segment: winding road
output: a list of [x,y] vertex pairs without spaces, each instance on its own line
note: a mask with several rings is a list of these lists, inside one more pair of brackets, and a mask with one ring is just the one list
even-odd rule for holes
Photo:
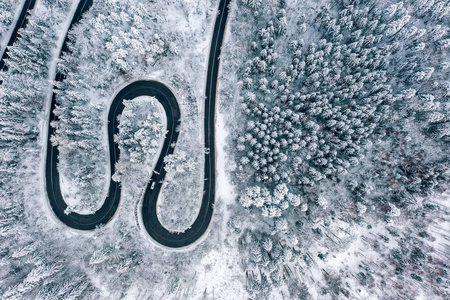
[[[201,237],[206,231],[212,219],[215,197],[215,111],[217,84],[221,49],[224,34],[228,15],[228,6],[231,0],[221,0],[219,4],[218,14],[215,23],[211,44],[208,65],[205,96],[204,115],[204,131],[205,135],[204,144],[205,149],[210,149],[205,154],[204,177],[204,192],[200,210],[196,219],[189,229],[182,233],[178,234],[171,233],[160,224],[156,212],[156,205],[161,185],[159,180],[164,180],[165,172],[155,178],[152,177],[152,181],[156,181],[157,185],[152,191],[148,185],[145,193],[142,211],[142,216],[145,227],[150,236],[159,243],[166,246],[174,248],[183,247],[193,243]],[[164,157],[160,156],[155,170],[163,169],[162,161]]]
[[[123,110],[123,100],[143,96],[153,96],[163,105],[167,118],[167,133],[162,150],[149,183],[146,188],[142,206],[142,218],[146,231],[156,242],[167,247],[176,248],[188,246],[200,238],[206,231],[211,221],[213,213],[215,196],[215,136],[214,131],[216,90],[221,49],[228,13],[228,5],[231,0],[221,0],[219,4],[219,11],[215,24],[209,57],[205,95],[204,118],[204,130],[205,134],[204,147],[210,150],[205,154],[204,179],[204,193],[199,213],[196,219],[189,229],[182,233],[172,233],[162,226],[158,219],[156,211],[158,198],[166,173],[164,169],[164,157],[175,150],[170,145],[177,142],[178,136],[176,128],[180,122],[180,110],[176,98],[169,88],[157,81],[139,81],[131,83],[121,90],[114,99],[109,109],[108,116],[108,132],[111,173],[119,158],[120,153],[118,145],[114,142],[113,137],[118,131],[117,117]],[[46,187],[50,205],[57,217],[66,225],[79,230],[91,230],[102,224],[109,222],[114,215],[120,202],[121,190],[120,184],[110,180],[109,192],[101,208],[93,214],[87,215],[75,213],[64,214],[67,206],[61,194],[58,167],[58,148],[47,141],[46,176]],[[92,6],[92,0],[81,0],[75,13],[69,29],[80,19],[82,14]],[[52,99],[50,114],[50,121],[58,120],[53,112],[56,106],[56,98],[54,92]],[[63,74],[57,74],[55,81],[65,80]],[[67,34],[61,52],[67,51]],[[54,129],[49,125],[48,129],[49,137],[54,133]]]

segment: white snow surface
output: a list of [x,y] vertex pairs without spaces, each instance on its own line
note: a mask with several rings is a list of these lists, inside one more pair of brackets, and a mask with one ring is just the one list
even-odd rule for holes
[[[197,289],[200,291],[204,290],[209,291],[208,295],[212,296],[211,288],[214,292],[214,299],[244,299],[248,296],[244,286],[245,280],[245,276],[240,269],[240,256],[236,241],[229,243],[222,241],[219,250],[213,250],[204,257],[201,263],[196,269],[199,274],[198,286],[203,283],[204,287]],[[217,155],[216,162],[216,202],[220,200],[220,207],[222,208],[223,220],[221,229],[224,233],[228,230],[227,225],[230,211],[226,207],[234,203],[236,198],[236,192],[235,187],[231,184],[227,167],[230,163],[225,147],[227,145],[228,131],[225,122],[223,113],[216,111],[216,122],[215,126],[216,142],[216,151]]]

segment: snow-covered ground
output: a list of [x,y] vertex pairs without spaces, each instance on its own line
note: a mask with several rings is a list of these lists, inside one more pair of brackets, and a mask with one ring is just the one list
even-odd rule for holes
[[219,230],[222,238],[220,245],[205,256],[196,270],[199,274],[197,283],[199,295],[195,299],[201,299],[200,292],[204,291],[208,299],[212,297],[215,299],[243,299],[248,297],[245,287],[245,274],[242,273],[240,267],[240,257],[237,240],[228,240],[228,223],[230,215],[229,206],[235,204],[236,196],[235,188],[231,182],[229,174],[230,157],[227,150],[229,135],[223,113],[219,110],[216,114],[216,122],[215,126],[216,134],[216,151],[217,155],[216,162],[216,202],[221,202],[218,206],[221,214],[221,224],[212,230]]
[[[327,11],[321,5],[331,1],[261,1],[233,0],[222,54],[216,120],[216,201],[213,219],[205,237],[190,247],[173,251],[152,243],[139,220],[142,196],[159,151],[153,147],[142,162],[138,152],[134,163],[125,150],[119,161],[117,175],[122,185],[122,199],[116,214],[109,224],[88,232],[72,230],[54,219],[44,194],[42,166],[35,163],[44,160],[40,147],[46,144],[49,100],[58,50],[77,1],[70,1],[71,8],[61,9],[56,2],[40,1],[32,19],[50,23],[51,8],[68,14],[44,30],[46,35],[57,34],[52,50],[53,59],[49,59],[32,38],[29,42],[37,52],[32,58],[46,57],[46,70],[30,74],[28,66],[40,65],[39,58],[27,63],[27,70],[16,70],[18,75],[8,75],[0,91],[6,100],[14,99],[14,108],[31,95],[11,99],[24,85],[39,92],[33,104],[47,99],[37,111],[22,110],[27,126],[40,129],[40,137],[23,146],[0,151],[0,196],[8,201],[0,201],[0,298],[34,299],[40,298],[127,299],[421,299],[445,299],[448,294],[448,263],[449,193],[442,193],[449,179],[438,172],[447,166],[445,160],[433,165],[427,163],[445,155],[445,150],[437,151],[440,142],[431,143],[424,134],[407,127],[415,122],[412,118],[405,125],[406,139],[401,131],[391,140],[383,140],[382,131],[377,142],[362,147],[361,165],[350,166],[337,182],[323,180],[305,190],[299,206],[288,205],[281,215],[286,219],[261,217],[261,206],[246,208],[237,201],[244,189],[254,184],[265,189],[265,183],[254,183],[249,175],[238,177],[239,164],[235,130],[248,124],[241,114],[241,72],[256,55],[250,48],[260,29],[272,31],[269,19],[278,28],[287,22],[286,34],[276,38],[275,48],[280,66],[291,64],[291,53],[285,49],[292,37],[298,39],[302,31],[306,48],[322,35],[314,20],[317,13]],[[95,115],[92,135],[106,137],[106,114],[109,103],[120,88],[137,79],[152,79],[162,81],[174,91],[182,110],[181,135],[172,160],[184,168],[172,169],[158,207],[162,223],[171,230],[182,231],[195,219],[200,200],[203,164],[203,100],[208,54],[217,1],[161,1],[109,0],[110,9],[97,2],[73,33],[77,40],[71,47],[73,54],[60,64],[69,68],[68,86],[61,87],[60,104],[68,111]],[[422,96],[404,112],[416,107],[421,102],[426,109],[446,108],[444,84],[448,75],[444,56],[442,65],[434,70],[434,82],[415,86]],[[135,118],[125,110],[120,123],[132,132],[148,126],[139,123],[145,114],[162,110],[146,97],[132,100],[139,104]],[[85,191],[73,189],[70,156],[66,153],[60,166],[66,201],[84,211],[79,197]],[[107,169],[97,169],[93,186],[93,208],[101,205],[109,177]],[[421,0],[419,13],[406,1],[396,2],[388,11],[396,18],[407,12],[417,17],[428,3]],[[360,3],[339,14],[344,22],[347,14],[355,18],[354,26],[365,26],[367,20],[360,16],[368,13]],[[322,68],[322,63],[335,63],[318,50],[324,45],[322,40],[312,48],[300,50],[315,53],[306,61],[318,60],[312,68]],[[433,3],[429,24],[415,24],[422,29],[446,20],[444,12],[435,16],[442,2]],[[82,155],[93,155],[105,165],[107,148],[104,139],[95,144],[100,148]],[[437,36],[448,37],[442,27],[436,26],[423,36],[435,40],[429,45],[442,45]],[[425,51],[419,61],[435,62],[425,46],[416,44],[408,57],[415,57],[414,51]],[[418,113],[420,122],[431,120],[434,127],[444,114]],[[74,90],[82,91],[76,106],[67,95]],[[423,147],[404,147],[410,140],[428,144]],[[425,191],[417,194],[397,193],[405,186],[405,192],[421,188]],[[339,36],[332,43],[340,49],[359,45],[341,45]],[[64,132],[59,132],[63,147],[77,140],[64,139]],[[301,13],[313,24],[302,29]],[[264,201],[271,202],[277,194],[271,190]],[[333,19],[338,14],[336,5],[329,7]],[[11,116],[6,114],[0,125],[2,130]],[[416,34],[410,23],[404,34]],[[373,191],[373,186],[387,184],[391,186]],[[331,22],[330,29],[338,31],[343,29]],[[347,76],[336,83],[355,80]],[[280,3],[286,3],[285,12],[278,8]],[[426,76],[417,63],[419,76]],[[154,119],[161,127],[166,120]],[[387,13],[374,24],[389,18]],[[402,50],[398,58],[403,60],[406,52]],[[318,197],[304,196],[308,193],[317,193]],[[405,65],[406,71],[417,61]],[[163,145],[161,136],[156,146]],[[395,75],[388,83],[395,84]],[[306,79],[299,88],[309,84]],[[187,172],[189,164],[196,167]],[[252,9],[253,4],[264,9]],[[23,135],[11,135],[19,140]],[[122,143],[130,137],[122,136]]]
[[[144,77],[144,70],[138,68],[134,70],[137,78],[159,80],[166,83],[175,93],[182,109],[181,138],[174,153],[190,150],[189,155],[199,156],[198,175],[187,175],[193,177],[194,187],[189,185],[190,191],[201,190],[203,156],[200,148],[203,142],[203,98],[209,47],[217,3],[209,3],[205,6],[199,1],[193,8],[181,3],[179,7],[171,7],[164,20],[168,28],[178,28],[180,37],[189,48],[178,49],[179,56],[169,62],[162,60],[158,67],[148,71]],[[231,241],[222,241],[186,268],[195,269],[196,286],[191,295],[200,299],[205,291],[210,297],[214,294],[217,299],[226,299],[229,294],[237,295],[238,299],[246,296],[244,284],[245,280],[239,270],[239,258],[236,243]],[[214,227],[207,234],[206,240],[211,236],[227,236],[228,205],[233,204],[235,196],[226,171],[230,159],[226,157],[227,131],[223,117],[219,114],[216,119],[217,181],[217,205],[215,216],[220,215],[217,220],[213,219]],[[169,229],[182,230],[195,220],[201,199],[200,194],[194,197],[183,198],[177,197],[167,187],[162,190],[157,211],[162,211],[160,221]],[[142,198],[142,191],[147,183],[144,173],[139,171],[134,174],[122,169],[120,175],[122,183],[122,201],[114,221],[107,225],[108,229],[123,221],[132,225],[139,225],[136,215],[140,213],[138,201]],[[183,189],[186,182],[180,181],[180,175],[168,174],[167,182],[174,181],[175,189]],[[204,251],[203,246],[196,246],[187,250],[187,255],[195,257]],[[130,290],[128,296],[132,298],[142,296],[142,290],[136,287]],[[73,190],[72,196],[68,195],[67,201],[75,204],[77,191]],[[173,212],[170,217],[175,220],[172,224],[164,216],[164,209],[166,216]],[[196,107],[192,105],[192,97],[196,98]],[[135,239],[149,238],[138,234]],[[229,272],[220,272],[225,265]],[[128,82],[116,86],[116,90]],[[120,164],[127,163],[121,158]],[[155,245],[143,243],[153,248]],[[105,290],[104,296],[109,296]],[[151,165],[146,162],[147,168]],[[71,191],[67,188],[66,193]]]
[[[41,155],[42,185],[43,197],[47,199],[45,183],[45,170],[46,150],[48,138],[48,131],[50,110],[53,93],[53,87],[52,83],[55,77],[57,63],[65,38],[67,32],[78,5],[78,1],[73,1],[71,4],[69,13],[63,25],[59,27],[56,33],[58,38],[56,46],[53,50],[51,62],[49,64],[49,75],[48,77],[49,87],[43,112],[40,121],[40,139],[42,147],[45,151],[42,151]],[[60,173],[60,182],[61,190],[65,200],[70,207],[77,207],[81,199],[75,195],[79,195],[79,188],[66,178],[64,173]],[[35,9],[37,14],[42,10],[42,6],[38,2]],[[105,180],[104,189],[105,195],[108,188],[109,181]],[[80,211],[80,213],[87,212],[89,211]],[[74,195],[73,198],[69,195]],[[105,147],[107,146],[105,142]]]
[[[191,3],[175,3],[166,6],[162,4],[156,5],[144,16],[146,24],[142,25],[137,20],[133,26],[146,26],[142,34],[151,37],[155,41],[148,41],[146,47],[156,47],[165,54],[155,54],[154,58],[146,58],[150,51],[141,59],[150,59],[148,63],[138,63],[129,57],[127,62],[128,68],[125,75],[115,70],[105,72],[101,69],[93,69],[89,66],[91,62],[80,61],[77,68],[91,71],[74,71],[74,77],[67,80],[74,84],[79,80],[88,81],[93,75],[101,80],[104,73],[115,72],[117,76],[101,85],[82,90],[93,106],[103,106],[105,111],[108,105],[107,101],[120,87],[136,78],[155,79],[163,82],[176,93],[180,106],[182,118],[179,140],[172,159],[181,167],[168,172],[165,185],[161,193],[158,209],[161,213],[163,224],[173,231],[184,231],[194,220],[201,201],[203,160],[202,150],[203,138],[203,99],[208,51],[215,11],[214,3],[199,2]],[[109,173],[104,162],[107,158],[105,151],[89,150],[70,150],[72,146],[64,146],[72,142],[64,136],[64,131],[55,135],[60,142],[60,171],[67,203],[75,205],[74,210],[80,212],[94,211],[100,207],[105,196]],[[106,131],[101,110],[94,108],[92,117],[95,121],[91,126],[93,132]],[[71,165],[80,171],[81,165],[94,159],[99,162],[94,169],[94,177],[80,172],[72,173]],[[86,18],[95,18],[97,23],[105,22],[102,15],[93,13],[98,10],[112,13],[103,7],[94,5],[92,12],[87,12]],[[81,53],[76,56],[88,56],[92,54],[83,48],[84,41],[82,35],[73,46]],[[97,144],[95,149],[107,149],[104,138],[97,142],[93,135],[90,141]],[[79,26],[93,32],[89,22],[82,19]],[[136,5],[133,1],[118,5],[123,10]],[[128,50],[123,43],[119,46],[124,52]],[[133,59],[140,61],[141,57],[137,52],[137,57]],[[128,25],[109,25],[122,28]],[[62,101],[62,108],[70,104]],[[102,48],[102,43],[96,43],[96,47]],[[61,116],[62,121],[70,117]],[[149,18],[150,14],[158,17]],[[97,119],[102,118],[101,124]],[[96,35],[101,33],[91,33]]]

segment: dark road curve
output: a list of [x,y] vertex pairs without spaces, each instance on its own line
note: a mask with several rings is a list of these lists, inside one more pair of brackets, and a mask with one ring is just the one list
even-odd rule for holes
[[18,19],[9,40],[5,49],[1,57],[0,64],[0,70],[7,71],[7,67],[5,64],[5,60],[10,57],[8,55],[8,51],[7,47],[12,46],[16,40],[18,36],[18,33],[19,29],[23,28],[27,25],[28,21],[26,17],[29,10],[34,9],[34,8],[36,4],[36,0],[26,0],[22,7],[22,9]]
[[[123,100],[143,96],[153,96],[163,105],[167,118],[167,134],[152,176],[145,190],[142,207],[142,218],[146,231],[159,244],[172,248],[178,248],[187,246],[198,240],[206,231],[212,218],[215,198],[215,135],[214,130],[216,91],[221,48],[228,14],[228,6],[231,0],[220,0],[219,11],[215,24],[209,57],[205,95],[204,118],[205,148],[210,150],[205,154],[204,179],[204,191],[201,206],[197,217],[193,224],[184,233],[172,233],[162,226],[158,219],[156,211],[158,197],[166,174],[164,167],[164,156],[173,153],[174,149],[171,144],[176,142],[178,138],[178,132],[176,128],[180,122],[180,111],[176,98],[169,88],[157,81],[137,81],[130,84],[118,92],[111,105],[108,114],[108,136],[111,174],[119,158],[120,152],[118,146],[113,139],[114,134],[118,133],[117,118],[123,110]],[[54,130],[49,124],[48,131],[46,170],[46,187],[50,205],[56,216],[65,224],[73,228],[81,230],[91,230],[100,225],[105,224],[114,216],[120,201],[121,189],[120,184],[110,180],[109,192],[101,208],[93,214],[87,215],[75,213],[64,214],[67,206],[61,194],[58,167],[58,149],[50,143],[50,137],[54,134]],[[81,0],[79,4],[69,29],[78,21],[82,14],[92,6],[92,0]],[[50,121],[58,120],[53,112],[56,106],[56,98],[54,92],[52,99],[50,114]],[[67,51],[67,34],[61,52]],[[55,81],[65,80],[63,75],[57,74]]]

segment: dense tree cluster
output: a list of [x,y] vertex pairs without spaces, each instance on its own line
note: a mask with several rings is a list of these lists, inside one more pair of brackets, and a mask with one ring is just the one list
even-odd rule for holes
[[11,24],[14,19],[15,12],[18,7],[21,3],[19,1],[9,0],[5,0],[0,3],[0,39],[3,43],[4,39],[8,38],[5,35],[10,29]]
[[[275,75],[274,61],[277,56],[273,49],[274,41],[281,32],[279,17],[285,15],[282,8],[278,14],[277,20],[258,32],[258,40],[251,42],[251,49],[257,55],[246,63],[241,82],[243,108],[249,119],[245,131],[237,138],[237,148],[243,154],[240,160],[241,167],[252,166],[256,173],[255,180],[272,183],[285,182],[301,185],[312,185],[324,178],[335,178],[363,159],[361,148],[377,140],[383,133],[382,126],[393,109],[402,108],[415,97],[416,91],[410,87],[428,82],[435,68],[418,66],[405,76],[406,68],[411,69],[416,64],[394,61],[399,52],[411,48],[410,43],[420,42],[424,30],[406,28],[400,30],[404,25],[397,25],[407,19],[401,12],[390,17],[382,16],[387,22],[379,22],[382,12],[378,10],[368,13],[369,7],[362,9],[352,7],[341,10],[338,18],[332,18],[325,8],[316,19],[323,38],[317,43],[304,46],[301,39],[290,40],[288,47],[292,54],[291,62],[285,70]],[[429,123],[428,129],[439,139],[448,139],[447,105],[433,104],[434,95],[420,95],[421,102],[428,101],[428,105],[416,104],[421,111],[416,114]],[[397,35],[407,35],[405,44],[399,44]],[[393,85],[387,81],[394,76],[403,76]],[[409,56],[410,61],[419,59],[419,53]],[[400,69],[392,68],[393,63],[400,64]],[[398,26],[397,32],[393,32],[393,26]]]
[[[30,119],[35,118],[39,111],[43,110],[46,83],[42,81],[42,78],[48,79],[48,69],[45,64],[49,61],[51,50],[55,45],[55,41],[56,37],[46,20],[40,19],[31,19],[26,29],[21,30],[21,39],[8,49],[10,58],[6,60],[6,64],[9,68],[9,72],[0,72],[0,79],[3,83],[0,92],[1,97],[0,108],[2,115],[0,123],[0,140],[3,147],[9,146],[14,147],[21,146],[25,143],[36,138],[39,132],[37,128],[30,123]],[[20,79],[24,76],[28,76],[30,79],[23,83]],[[37,36],[43,41],[36,41]],[[16,85],[20,83],[20,88]]]
[[245,190],[239,198],[240,203],[244,207],[255,207],[261,209],[261,212],[264,217],[279,217],[282,215],[282,211],[287,209],[290,207],[298,207],[300,204],[303,211],[307,209],[306,203],[302,203],[301,196],[290,193],[286,184],[282,183],[282,184],[277,185],[272,195],[267,188],[256,186],[250,187]]
[[143,163],[146,155],[155,156],[160,145],[160,139],[166,135],[166,128],[162,121],[161,112],[158,110],[149,110],[148,107],[157,108],[158,102],[156,98],[152,97],[150,98],[141,98],[124,101],[125,108],[120,118],[119,135],[115,137],[122,150],[121,154],[130,157],[126,160],[134,164]]
[[[244,264],[248,276],[247,289],[257,297],[267,297],[260,292],[277,285],[280,277],[286,286],[292,285],[290,266],[305,270],[327,259],[327,253],[339,252],[357,236],[352,233],[344,239],[340,228],[368,223],[389,225],[396,229],[395,221],[416,219],[421,210],[425,210],[431,198],[448,188],[450,166],[448,149],[450,138],[449,66],[450,4],[442,1],[405,1],[387,5],[373,1],[339,1],[318,8],[314,17],[288,15],[288,1],[280,1],[278,7],[271,10],[258,1],[241,1],[256,17],[263,13],[273,16],[256,34],[256,38],[249,44],[249,57],[239,72],[239,101],[243,112],[235,138],[238,180],[249,179],[255,185],[243,187],[239,197],[240,204],[250,212],[250,229],[237,217],[230,222],[231,228],[240,233],[242,248],[248,250],[248,259]],[[406,286],[422,280],[431,283],[434,263],[425,264],[426,255],[415,250],[425,246],[416,229],[404,234],[403,243],[399,236],[391,237],[397,244],[411,243],[399,250],[403,255],[416,257],[417,264],[400,277]],[[323,292],[336,296],[341,293],[348,297],[352,291],[343,286],[341,276],[330,271],[324,274]],[[373,255],[389,255],[399,252],[390,245]],[[369,285],[370,275],[362,271],[359,284]],[[420,219],[422,227],[432,226],[433,220],[430,216]],[[405,267],[406,262],[390,261],[386,269],[396,266]],[[279,254],[273,255],[268,245],[282,246]],[[433,260],[442,261],[442,256],[427,248]],[[325,253],[312,254],[315,249],[327,244]],[[435,289],[444,290],[446,285],[439,283]],[[442,282],[449,279],[445,270]],[[305,290],[304,285],[292,289]],[[385,282],[381,274],[377,281]],[[296,199],[294,206],[288,199]]]

